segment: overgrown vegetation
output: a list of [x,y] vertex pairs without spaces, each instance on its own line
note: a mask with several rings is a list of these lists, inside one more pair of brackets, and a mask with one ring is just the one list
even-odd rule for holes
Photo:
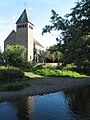
[[62,70],[55,68],[44,68],[40,66],[39,67],[35,67],[35,69],[33,66],[30,70],[30,68],[22,69],[22,70],[18,68],[12,67],[8,66],[10,67],[3,67],[5,66],[0,67],[0,91],[13,91],[11,90],[16,91],[22,89],[29,85],[30,85],[30,83],[31,79],[29,78],[42,78],[51,77],[49,78],[54,77],[65,77],[78,78],[87,77],[86,75],[82,74],[83,72],[81,74],[77,72],[76,73],[77,67],[77,66],[72,65],[68,65],[64,67],[63,68]]
[[26,86],[30,85],[30,78],[26,76],[25,75],[19,68],[10,67],[6,67],[2,66],[0,68],[0,91],[12,91],[12,90],[16,91],[26,87]]
[[50,51],[58,50],[62,53],[64,57],[63,58],[63,64],[65,65],[73,63],[77,66],[83,68],[84,72],[85,73],[89,75],[90,75],[90,0],[79,0],[78,2],[77,0],[75,7],[71,9],[71,12],[67,14],[62,18],[59,14],[56,13],[55,10],[52,10],[52,16],[50,18],[50,25],[46,25],[43,29],[42,34],[47,33],[47,32],[50,33],[54,30],[56,31],[60,31],[60,35],[55,39],[59,42],[58,43],[56,46],[50,47],[49,51],[52,52]]
[[20,68],[8,67],[0,67],[0,81],[5,82],[12,82],[18,79],[20,79],[24,77],[24,73],[23,72],[18,69]]
[[38,69],[35,68],[31,70],[36,74],[41,75],[47,77],[45,76],[50,77],[71,77],[75,78],[86,77],[86,75],[78,73],[78,72],[73,71],[63,68],[62,70],[58,69],[44,68],[39,68],[41,69],[37,68]]
[[17,67],[22,67],[25,62],[25,56],[26,48],[24,46],[20,45],[7,45],[4,52],[3,53],[4,60],[6,65]]

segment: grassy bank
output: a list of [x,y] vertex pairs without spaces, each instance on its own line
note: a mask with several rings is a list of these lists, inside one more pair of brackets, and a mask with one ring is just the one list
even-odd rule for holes
[[73,71],[66,69],[68,68],[61,69],[63,70],[58,69],[48,68],[37,67],[29,69],[22,69],[22,70],[18,68],[10,67],[5,67],[1,66],[0,69],[0,91],[15,91],[20,90],[28,86],[30,86],[30,82],[33,80],[30,78],[39,78],[54,77],[65,77],[78,78],[87,77],[86,75],[78,73],[78,72]]
[[86,75],[75,72],[68,70],[63,70],[55,69],[45,68],[43,69],[44,68],[40,69],[33,70],[33,72],[39,75],[45,76],[46,78],[46,76],[51,77],[68,77],[79,78],[86,77]]
[[25,88],[28,84],[29,86],[30,80],[31,79],[27,76],[25,76],[24,72],[23,72],[18,68],[11,67],[7,67],[1,66],[0,69],[0,91],[15,91]]

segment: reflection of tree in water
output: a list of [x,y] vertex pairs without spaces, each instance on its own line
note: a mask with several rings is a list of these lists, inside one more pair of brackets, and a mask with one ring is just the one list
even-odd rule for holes
[[65,97],[72,112],[76,114],[74,115],[77,115],[81,117],[90,117],[90,87],[89,89],[90,86],[86,87],[78,89],[74,89],[66,91],[65,92]]
[[14,108],[15,106],[17,110],[17,114],[16,112],[18,119],[19,120],[32,120],[34,108],[34,97],[27,97],[29,98],[18,99],[14,100],[10,100],[10,103],[14,105]]
[[34,96],[30,97],[28,97],[27,102],[28,114],[29,120],[32,120],[34,111]]

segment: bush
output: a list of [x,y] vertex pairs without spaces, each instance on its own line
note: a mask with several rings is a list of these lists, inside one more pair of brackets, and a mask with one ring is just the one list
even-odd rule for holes
[[87,60],[85,60],[83,64],[84,64],[84,70],[87,75],[90,75],[90,62]]
[[22,67],[24,68],[28,68],[31,69],[33,65],[32,66],[32,62],[24,62]]
[[85,77],[85,75],[80,75],[79,73],[68,70],[62,70],[48,69],[39,69],[41,70],[37,70],[36,73],[40,75],[46,76],[50,76],[63,77]]
[[37,70],[36,73],[40,75],[49,76],[55,76],[55,74],[56,74],[54,70],[48,69],[40,69],[42,70]]
[[10,68],[6,67],[0,67],[0,81],[11,81],[23,78],[24,77],[24,73],[17,68],[8,67]]

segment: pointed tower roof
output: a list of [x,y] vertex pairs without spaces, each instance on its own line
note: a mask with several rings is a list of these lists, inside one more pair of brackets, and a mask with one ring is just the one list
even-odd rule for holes
[[27,23],[28,22],[32,24],[33,25],[31,21],[32,20],[27,19],[30,17],[27,16],[27,12],[25,8],[23,12],[17,21],[16,24],[23,23]]

